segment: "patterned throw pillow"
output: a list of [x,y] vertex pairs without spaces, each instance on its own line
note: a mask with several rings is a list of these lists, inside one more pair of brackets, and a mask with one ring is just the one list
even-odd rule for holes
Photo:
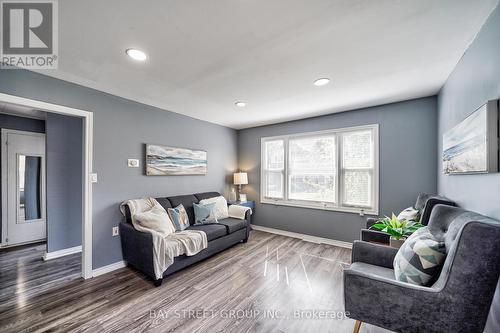
[[397,253],[394,259],[394,270],[396,279],[403,282],[407,282],[412,284],[426,286],[433,282],[437,277],[440,272],[443,263],[446,257],[446,251],[444,242],[437,241],[430,233],[428,227],[423,227],[414,232],[403,244]]
[[398,220],[418,221],[420,221],[420,211],[412,207],[409,207],[404,210],[397,216]]
[[185,209],[183,205],[181,204],[174,208],[168,208],[168,213],[174,225],[176,230],[179,231],[185,230],[186,228],[190,226],[189,219],[189,218]]
[[216,203],[204,204],[197,204],[195,203],[193,204],[195,216],[195,225],[204,224],[218,223],[218,221],[215,215],[215,209]]

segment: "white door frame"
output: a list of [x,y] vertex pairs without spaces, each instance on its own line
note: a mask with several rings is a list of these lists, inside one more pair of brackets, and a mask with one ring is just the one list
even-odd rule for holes
[[84,153],[83,160],[83,179],[82,226],[82,278],[87,279],[92,277],[92,194],[91,177],[93,161],[93,114],[92,112],[54,104],[44,102],[1,93],[0,94],[0,102],[24,106],[50,113],[54,113],[78,117],[82,118],[84,123],[83,128],[83,149]]
[[[8,212],[9,208],[8,195],[8,182],[9,178],[8,169],[8,147],[6,144],[8,135],[11,134],[27,135],[35,137],[42,137],[45,141],[46,133],[40,133],[27,131],[2,128],[1,131],[1,156],[3,157],[1,163],[1,181],[2,185],[1,188],[2,197],[1,201],[2,207],[2,225],[0,243],[0,247],[8,246],[2,241],[5,240],[5,232],[8,228]],[[47,191],[42,191],[41,198],[45,209],[46,207],[46,192]],[[41,219],[47,221],[46,210],[43,210]],[[42,179],[43,184],[42,187],[46,190],[46,175]],[[17,194],[16,203],[16,207],[20,206],[17,201],[19,197]],[[13,246],[26,244],[31,242],[25,243],[18,243]],[[44,164],[46,164],[46,154],[44,154]],[[46,169],[44,165],[42,168],[46,174]],[[17,219],[17,212],[16,214],[16,221]]]

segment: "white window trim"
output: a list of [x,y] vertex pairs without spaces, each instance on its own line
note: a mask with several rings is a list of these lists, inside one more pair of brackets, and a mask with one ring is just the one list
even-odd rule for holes
[[[268,137],[262,137],[261,140],[260,203],[267,204],[324,210],[354,213],[362,215],[378,215],[379,211],[379,127],[378,124],[366,125],[344,128],[293,134]],[[343,199],[343,187],[340,186],[342,179],[341,175],[343,168],[341,167],[342,159],[340,158],[342,151],[340,136],[336,135],[336,157],[337,163],[335,184],[336,186],[336,194],[335,203],[328,203],[287,199],[288,191],[288,141],[295,138],[313,136],[332,134],[338,134],[355,131],[360,131],[363,130],[369,130],[373,131],[374,147],[374,152],[373,181],[372,195],[373,201],[373,207],[348,206],[342,205]],[[284,192],[284,199],[265,198],[265,167],[264,163],[266,159],[264,145],[266,141],[284,140],[284,184],[283,188]]]

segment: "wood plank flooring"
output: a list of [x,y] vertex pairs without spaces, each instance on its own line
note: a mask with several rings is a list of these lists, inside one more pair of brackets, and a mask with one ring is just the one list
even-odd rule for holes
[[[41,261],[44,248],[40,246],[27,247],[17,251],[0,251],[0,332],[208,332],[352,332],[354,321],[343,316],[342,266],[350,262],[350,250],[333,246],[311,243],[287,237],[252,230],[249,241],[245,244],[239,244],[213,257],[192,266],[165,279],[161,287],[156,288],[136,270],[127,267],[89,280],[80,279],[80,255],[73,255],[46,262]],[[388,331],[363,323],[360,332],[381,333]]]

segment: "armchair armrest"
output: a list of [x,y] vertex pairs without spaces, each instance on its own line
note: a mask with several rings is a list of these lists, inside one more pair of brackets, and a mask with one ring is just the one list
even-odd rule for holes
[[390,242],[390,236],[388,233],[380,231],[374,230],[362,229],[360,232],[360,239],[363,241],[369,242],[373,242],[385,244],[389,244]]
[[354,241],[352,251],[352,262],[363,262],[365,263],[388,268],[393,268],[393,261],[398,249],[382,245],[375,244],[361,241]]

